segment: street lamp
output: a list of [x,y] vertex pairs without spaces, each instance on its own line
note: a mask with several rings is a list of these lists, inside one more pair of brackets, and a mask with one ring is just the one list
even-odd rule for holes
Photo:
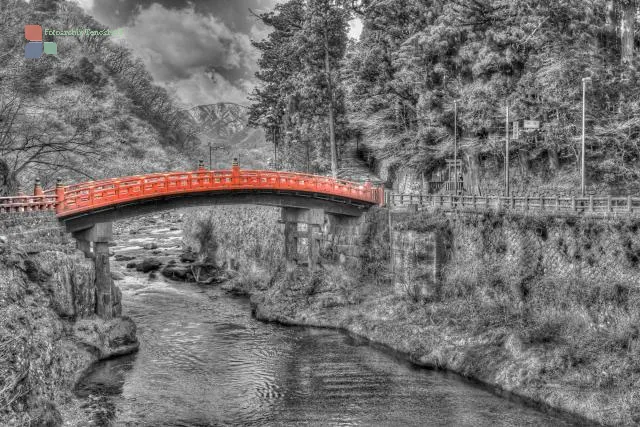
[[585,195],[585,179],[586,175],[585,162],[585,124],[586,102],[586,84],[591,81],[591,77],[582,78],[582,132],[581,155],[581,196],[584,197]]

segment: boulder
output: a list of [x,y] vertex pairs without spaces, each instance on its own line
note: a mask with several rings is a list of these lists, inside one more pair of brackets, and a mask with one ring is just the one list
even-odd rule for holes
[[137,350],[139,345],[136,335],[136,325],[130,318],[126,317],[112,319],[108,322],[98,318],[84,319],[78,320],[74,325],[74,334],[82,343],[95,349],[99,360],[131,353]]
[[197,258],[197,254],[191,251],[183,252],[180,256],[180,261],[184,263],[191,263],[195,262]]
[[162,275],[170,279],[187,281],[188,280],[193,280],[193,276],[191,272],[189,267],[171,264],[163,268],[161,272]]
[[112,279],[117,281],[122,280],[124,279],[124,275],[121,273],[116,271],[112,271],[111,274]]
[[126,268],[131,269],[136,268],[137,270],[138,265],[139,264],[134,261],[133,261],[126,264]]
[[147,250],[151,250],[156,249],[158,248],[158,244],[154,242],[149,242],[151,243],[146,243],[143,245],[143,249]]
[[162,265],[162,262],[156,258],[145,258],[141,263],[136,266],[136,270],[141,272],[146,273],[158,270]]
[[130,261],[135,259],[135,257],[133,256],[126,255],[120,254],[116,254],[115,256],[115,260],[118,261]]

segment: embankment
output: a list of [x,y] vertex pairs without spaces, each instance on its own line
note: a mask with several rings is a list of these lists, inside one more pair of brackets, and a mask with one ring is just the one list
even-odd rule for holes
[[[256,316],[265,320],[344,329],[404,353],[420,365],[453,371],[548,408],[556,408],[605,425],[640,423],[640,322],[640,220],[508,216],[493,214],[394,213],[391,223],[392,246],[389,242],[389,220],[384,211],[374,211],[355,223],[328,219],[323,231],[323,266],[311,275],[303,266],[287,272],[282,264],[266,263],[252,243],[244,252],[241,238],[230,248],[220,247],[240,259],[240,276],[226,287],[251,295]],[[268,256],[281,251],[271,219],[277,219],[277,212],[269,209],[255,216],[253,236],[263,236]],[[248,216],[219,213],[213,218],[224,217],[224,230],[241,235]],[[244,218],[235,225],[233,218]]]
[[[93,262],[75,249],[70,238],[58,224],[54,216],[48,213],[3,214],[0,218],[0,424],[7,425],[86,425],[88,421],[84,412],[73,397],[72,390],[78,379],[95,361],[138,349],[135,325],[130,319],[121,317],[119,298],[114,301],[113,313],[116,317],[107,323],[94,315],[96,298]],[[114,295],[121,295],[114,284]]]

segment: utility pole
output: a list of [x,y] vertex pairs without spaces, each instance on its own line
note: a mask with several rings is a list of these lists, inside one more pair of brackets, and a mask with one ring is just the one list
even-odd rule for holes
[[273,125],[272,128],[272,137],[274,145],[274,155],[273,166],[274,170],[278,170],[277,165],[277,149],[276,134],[277,126]]
[[510,190],[509,167],[510,163],[509,152],[510,148],[509,147],[509,105],[507,101],[506,110],[506,125],[505,154],[505,196],[508,197],[510,196]]
[[586,83],[592,80],[588,77],[584,77],[586,78],[582,78],[582,130],[581,153],[581,196],[584,197],[585,195],[585,180],[586,176],[585,159],[585,136],[586,96]]
[[458,185],[457,150],[457,99],[454,102],[454,174],[455,190],[456,196],[458,191]]

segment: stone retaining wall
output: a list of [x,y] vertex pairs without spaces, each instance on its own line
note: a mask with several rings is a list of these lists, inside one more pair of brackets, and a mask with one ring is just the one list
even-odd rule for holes
[[[519,301],[527,299],[534,290],[542,297],[546,294],[551,303],[554,297],[563,298],[563,292],[578,286],[595,294],[609,294],[625,292],[640,287],[640,221],[633,219],[558,218],[547,216],[535,216],[487,214],[429,214],[425,212],[396,214],[393,236],[395,282],[398,290],[417,284],[427,293],[437,291],[439,286],[486,286],[508,290],[509,297]],[[564,297],[577,299],[573,293]]]

